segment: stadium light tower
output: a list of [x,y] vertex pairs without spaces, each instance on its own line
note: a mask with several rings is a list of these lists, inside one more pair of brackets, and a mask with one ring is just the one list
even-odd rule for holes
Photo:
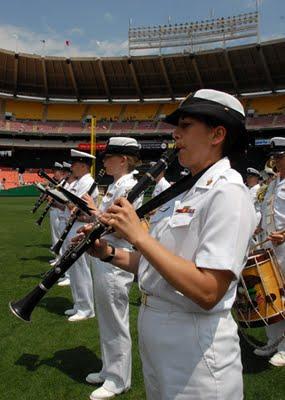
[[163,25],[143,27],[134,27],[129,25],[128,37],[129,39],[129,56],[135,50],[158,49],[160,54],[163,48],[185,47],[193,53],[197,46],[213,43],[221,42],[225,46],[226,42],[255,36],[258,40],[259,22],[259,11],[257,7],[256,12],[251,12],[228,17],[224,17],[199,21],[176,24]]

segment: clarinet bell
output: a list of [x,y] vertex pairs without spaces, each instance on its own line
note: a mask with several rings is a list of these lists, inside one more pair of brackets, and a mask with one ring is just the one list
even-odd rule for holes
[[13,301],[9,302],[9,306],[10,310],[14,315],[20,319],[25,322],[31,322],[31,315],[34,309],[46,292],[46,290],[45,290],[39,286],[36,286],[35,288],[24,297],[17,301]]
[[27,309],[26,305],[24,304],[23,300],[19,300],[21,301],[9,302],[9,306],[10,310],[14,315],[20,319],[25,322],[31,322],[31,311]]

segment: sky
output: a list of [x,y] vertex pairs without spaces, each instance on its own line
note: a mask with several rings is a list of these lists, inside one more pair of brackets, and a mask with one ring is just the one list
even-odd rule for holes
[[[231,16],[256,10],[256,0],[113,0],[0,0],[1,7],[0,20],[0,48],[23,53],[30,53],[44,55],[72,57],[84,56],[99,57],[128,55],[128,28],[130,19],[133,27],[142,26],[164,25],[170,21],[171,24],[205,20],[213,16],[215,18]],[[285,0],[259,0],[261,20],[260,31],[262,41],[285,37]],[[66,41],[70,42],[69,46],[65,45]]]

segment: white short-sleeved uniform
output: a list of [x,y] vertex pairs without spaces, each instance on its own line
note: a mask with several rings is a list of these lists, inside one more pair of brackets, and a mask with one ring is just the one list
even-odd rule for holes
[[[61,229],[60,220],[60,214],[61,210],[58,209],[60,208],[55,207],[51,207],[49,212],[50,218],[50,225],[51,233],[52,245],[53,247],[58,240],[60,236]],[[60,185],[64,186],[66,189],[67,185],[66,179],[62,179],[64,180],[61,180]]]
[[[134,275],[110,264],[103,262],[98,259],[92,258],[92,271],[96,313],[99,325],[101,354],[103,365],[100,375],[104,381],[104,388],[115,393],[120,393],[131,386],[131,339],[129,329],[129,291],[133,281]],[[133,172],[123,176],[118,180],[109,186],[107,191],[101,202],[100,211],[106,211],[114,202],[116,198],[125,196],[137,182]],[[126,241],[111,234],[103,237],[115,247],[125,248],[130,250],[132,246]],[[135,209],[142,204],[142,196],[134,204]]]
[[260,189],[260,184],[257,184],[255,185],[249,189],[250,194],[252,202],[255,208],[257,216],[257,225],[258,225],[261,219],[261,205],[259,201],[257,196],[258,192]]
[[[268,188],[261,207],[261,211],[262,217],[261,222],[261,226],[263,230],[263,235],[264,239],[273,231],[281,231],[285,229],[285,179],[281,180],[279,176],[271,182]],[[276,341],[285,332],[285,320],[266,327],[267,336],[270,344]],[[279,264],[279,265],[285,277],[285,243],[274,247],[271,242],[264,243],[264,248],[273,248]],[[285,351],[285,339],[278,346],[278,351]]]
[[239,400],[243,398],[242,369],[237,328],[230,311],[235,298],[238,278],[246,261],[250,240],[256,226],[256,215],[248,192],[239,173],[231,168],[228,158],[223,158],[215,164],[203,175],[192,189],[173,200],[173,209],[172,214],[155,225],[151,234],[171,252],[195,263],[197,267],[232,271],[236,278],[230,285],[229,289],[219,303],[209,311],[204,310],[169,284],[148,262],[145,258],[141,257],[139,268],[139,287],[147,296],[146,305],[141,306],[138,325],[139,331],[139,340],[147,397],[151,400]]
[[[170,206],[167,202],[156,210],[155,214],[152,215],[149,222],[151,226],[156,223],[160,221],[160,219],[164,218],[165,214],[168,210]],[[155,186],[154,190],[152,194],[152,198],[156,197],[157,196],[162,192],[170,187],[170,184],[163,176],[158,183]]]
[[[94,314],[93,287],[92,282],[91,271],[89,265],[89,257],[84,253],[72,266],[69,271],[70,273],[70,280],[71,288],[74,304],[74,309],[80,314],[85,316]],[[90,173],[87,173],[76,181],[75,182],[70,189],[75,194],[80,197],[84,194],[87,193],[94,181]],[[71,238],[77,235],[77,230],[85,224],[76,220],[68,235],[67,239],[69,242]],[[99,193],[97,187],[92,195],[93,199],[96,201]]]

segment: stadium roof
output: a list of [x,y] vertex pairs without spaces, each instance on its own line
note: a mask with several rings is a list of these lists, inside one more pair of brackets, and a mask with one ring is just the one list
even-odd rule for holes
[[145,100],[159,98],[173,99],[183,97],[190,92],[204,87],[227,91],[236,94],[270,91],[285,90],[285,39],[228,48],[220,48],[192,54],[185,53],[157,56],[141,56],[106,58],[77,58],[43,57],[36,55],[16,53],[0,50],[0,92],[15,96],[20,95],[50,99],[67,99],[108,101],[130,99]]

